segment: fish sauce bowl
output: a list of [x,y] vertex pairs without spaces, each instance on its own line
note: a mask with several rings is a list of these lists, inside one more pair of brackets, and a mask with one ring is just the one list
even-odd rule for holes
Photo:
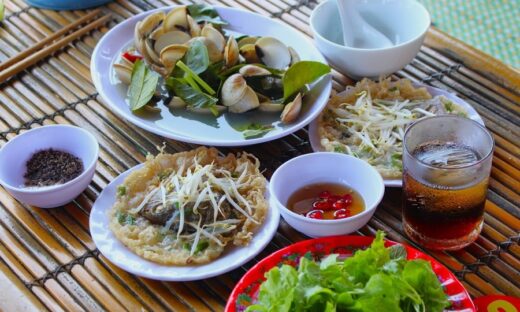
[[[284,220],[296,230],[310,237],[319,237],[352,233],[366,224],[374,213],[384,194],[384,184],[381,175],[368,163],[355,157],[343,154],[327,152],[318,152],[299,156],[288,161],[279,167],[272,176],[269,187],[270,195],[273,199],[274,204],[277,205]],[[289,197],[296,191],[307,185],[325,182],[345,185],[359,193],[363,199],[365,208],[361,213],[342,219],[329,220],[313,219],[293,212],[287,206]]]

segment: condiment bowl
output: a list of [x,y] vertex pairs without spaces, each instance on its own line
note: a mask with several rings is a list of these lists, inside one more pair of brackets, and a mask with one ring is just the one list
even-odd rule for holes
[[[278,206],[281,214],[287,223],[300,232],[311,237],[317,237],[346,234],[356,231],[367,223],[374,213],[384,194],[384,184],[381,175],[368,163],[352,156],[337,153],[319,152],[304,155],[291,159],[279,167],[272,176],[269,187],[272,202]],[[287,206],[288,199],[297,190],[307,185],[324,182],[343,184],[358,192],[364,200],[365,210],[359,214],[342,219],[328,220],[312,219],[291,211]]]
[[364,77],[375,78],[393,73],[404,67],[411,62],[418,52],[431,22],[430,16],[427,10],[417,0],[381,0],[359,1],[359,12],[363,18],[382,33],[395,44],[391,47],[375,49],[361,49],[343,45],[343,36],[340,17],[336,1],[329,0],[319,4],[313,11],[310,18],[310,26],[317,47],[326,58],[328,62],[343,73],[353,78],[358,79]]
[[[81,128],[68,125],[49,125],[33,129],[23,133],[11,140],[0,149],[0,184],[14,197],[21,202],[43,208],[51,208],[64,205],[72,200],[84,191],[93,178],[97,161],[99,149],[98,142],[92,134]],[[70,153],[82,160],[84,170],[79,176],[65,183],[51,186],[37,187],[24,187],[24,175],[26,171],[26,163],[36,152],[50,148]]]

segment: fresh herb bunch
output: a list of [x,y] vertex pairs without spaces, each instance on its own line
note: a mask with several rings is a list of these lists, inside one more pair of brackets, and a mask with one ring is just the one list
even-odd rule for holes
[[375,239],[369,248],[357,251],[354,255],[343,261],[338,260],[338,255],[334,254],[326,257],[319,263],[305,257],[301,258],[298,268],[288,265],[273,268],[266,273],[266,279],[260,287],[257,303],[247,308],[246,312],[259,311],[274,311],[278,312],[293,311],[364,311],[368,312],[379,311],[431,312],[442,311],[450,305],[441,285],[429,262],[421,259],[407,260],[406,249],[401,245],[396,245],[389,248],[384,247],[384,232],[378,231]]

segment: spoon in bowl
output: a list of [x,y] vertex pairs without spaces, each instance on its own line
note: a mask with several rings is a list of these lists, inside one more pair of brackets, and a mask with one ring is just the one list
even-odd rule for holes
[[360,15],[357,4],[360,0],[337,0],[337,3],[342,26],[344,43],[347,46],[364,49],[379,49],[394,46],[391,40],[364,20]]

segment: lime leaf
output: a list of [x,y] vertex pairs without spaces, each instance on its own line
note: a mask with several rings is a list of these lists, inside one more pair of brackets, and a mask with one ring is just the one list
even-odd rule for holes
[[154,94],[157,86],[159,75],[156,73],[150,70],[142,60],[137,60],[134,64],[131,77],[131,82],[130,86],[128,90],[130,106],[131,110],[134,111],[138,110],[144,106],[150,101]]
[[285,101],[289,99],[307,85],[315,81],[322,76],[330,72],[330,67],[327,65],[319,62],[313,61],[301,61],[294,64],[287,70],[282,79],[284,92],[283,93]]

